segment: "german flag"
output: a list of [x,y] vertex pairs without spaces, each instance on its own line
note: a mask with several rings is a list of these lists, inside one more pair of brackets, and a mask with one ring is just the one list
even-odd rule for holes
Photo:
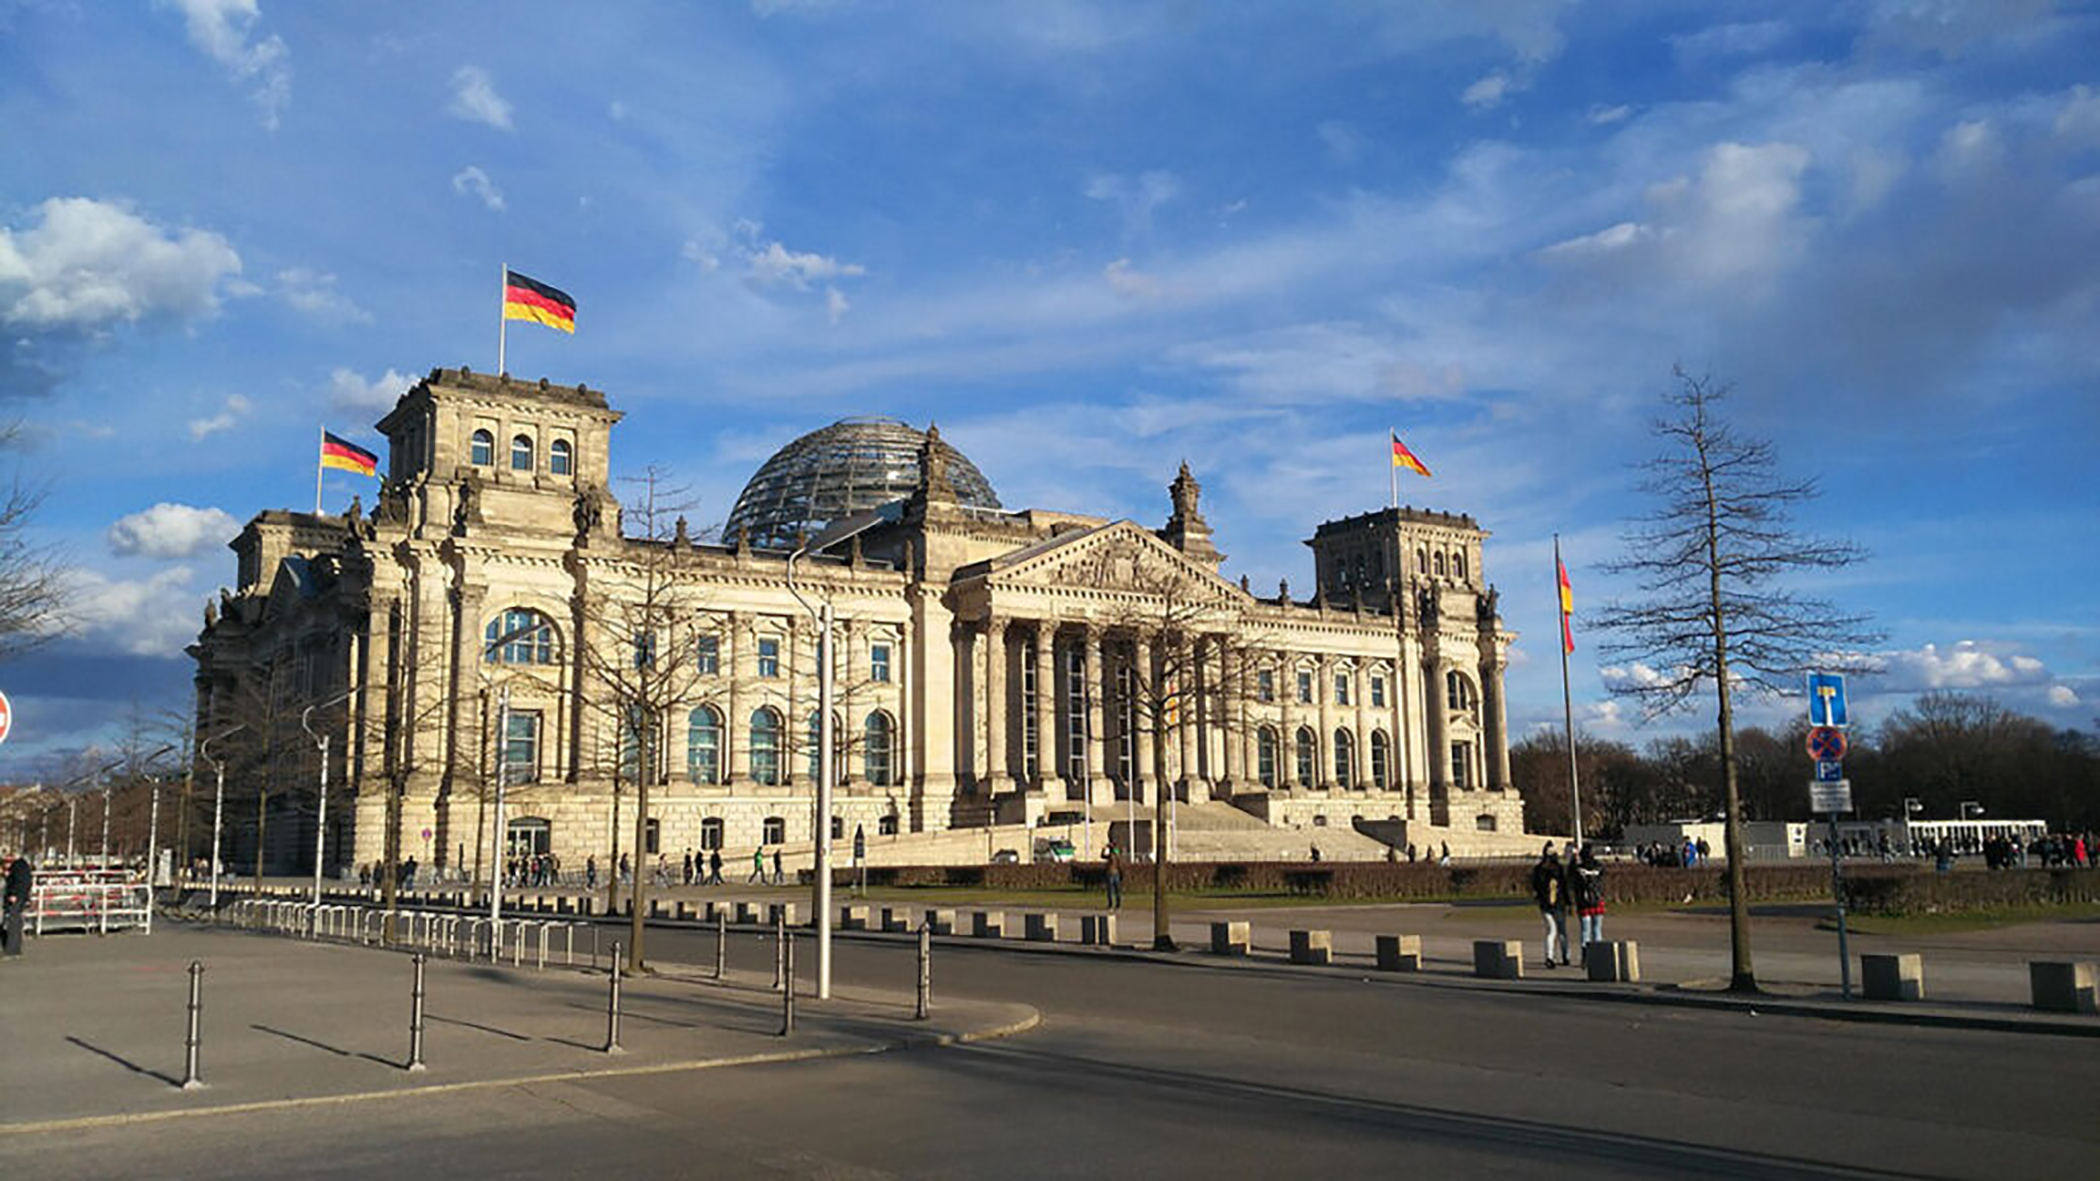
[[574,299],[566,293],[516,272],[506,269],[506,278],[503,315],[506,320],[529,320],[568,333],[574,333],[576,306]]
[[1393,468],[1403,468],[1413,471],[1426,478],[1431,478],[1431,472],[1406,446],[1398,437],[1396,432],[1389,432],[1391,437],[1392,463]]
[[324,430],[320,461],[322,467],[343,470],[366,476],[375,476],[378,457],[375,453],[370,452]]

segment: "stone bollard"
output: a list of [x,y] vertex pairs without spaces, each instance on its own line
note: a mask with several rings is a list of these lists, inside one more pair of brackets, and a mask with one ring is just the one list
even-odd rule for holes
[[1592,982],[1611,982],[1636,983],[1640,978],[1637,943],[1633,941],[1606,941],[1587,945],[1585,960],[1587,979]]
[[1422,965],[1421,938],[1416,935],[1377,935],[1376,940],[1376,957],[1378,969],[1383,971],[1420,972]]
[[1474,974],[1478,977],[1493,979],[1523,979],[1522,942],[1514,940],[1476,940],[1473,945],[1474,955]]
[[2091,962],[2060,962],[2036,961],[2029,964],[2032,1002],[2034,1008],[2048,1011],[2090,1014],[2100,1013],[2100,991],[2096,991],[2096,965]]
[[910,907],[884,907],[881,911],[881,928],[884,932],[895,933],[908,932],[911,928]]
[[839,929],[847,931],[864,931],[869,929],[870,907],[866,904],[854,903],[841,906]]
[[1055,912],[1031,913],[1024,915],[1024,936],[1026,941],[1056,943],[1059,938],[1059,916]]
[[1081,942],[1086,945],[1103,946],[1110,946],[1116,943],[1118,938],[1118,927],[1117,916],[1111,913],[1104,914],[1082,914],[1081,919]]
[[924,915],[924,921],[934,935],[951,936],[955,933],[956,911],[951,908],[928,908]]
[[1005,937],[1006,917],[1003,911],[975,911],[972,916],[971,934],[977,938],[1000,939]]
[[1925,998],[1921,955],[1914,953],[1899,954],[1862,954],[1861,959],[1863,994],[1868,1000],[1917,1001]]
[[1244,921],[1219,921],[1211,923],[1211,950],[1214,954],[1242,956],[1248,955],[1251,947],[1251,923]]
[[1331,931],[1324,929],[1295,929],[1290,932],[1290,962],[1294,964],[1311,965],[1326,965],[1332,963],[1332,948]]

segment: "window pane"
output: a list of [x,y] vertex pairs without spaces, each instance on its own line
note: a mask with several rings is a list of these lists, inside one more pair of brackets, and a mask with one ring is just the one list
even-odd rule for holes
[[549,472],[555,475],[571,475],[571,445],[563,440],[557,440],[550,445],[549,458]]
[[503,781],[512,784],[535,782],[538,777],[538,740],[540,716],[537,711],[511,710],[507,716],[505,731]]
[[758,676],[765,678],[776,678],[779,674],[779,640],[772,638],[763,638],[758,641]]
[[531,471],[534,465],[534,445],[530,437],[522,434],[514,437],[512,445],[511,466],[514,470]]
[[476,430],[471,437],[470,463],[480,466],[490,466],[493,462],[493,436],[487,430]]
[[714,635],[702,635],[695,639],[695,670],[698,675],[714,676],[719,674],[719,637]]
[[1310,671],[1300,671],[1297,676],[1298,694],[1299,703],[1312,704],[1314,700],[1314,687],[1313,676]]
[[780,780],[779,751],[779,736],[780,724],[778,716],[768,709],[755,711],[750,720],[750,756],[752,777],[755,782],[765,785],[777,785]]
[[688,776],[690,781],[697,784],[719,784],[720,747],[721,729],[719,719],[711,708],[693,710],[690,716],[688,739]]
[[871,786],[883,787],[891,785],[892,741],[890,720],[886,714],[876,712],[869,714],[864,723],[864,777]]
[[891,658],[891,649],[889,644],[873,644],[870,651],[870,678],[873,682],[886,683],[891,680],[890,666]]

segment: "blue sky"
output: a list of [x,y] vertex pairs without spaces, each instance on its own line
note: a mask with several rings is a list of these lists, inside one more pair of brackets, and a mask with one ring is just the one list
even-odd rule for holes
[[[889,2],[366,4],[0,1],[0,410],[28,427],[28,445],[4,460],[50,485],[38,529],[79,567],[80,622],[72,634],[0,670],[17,713],[0,780],[115,732],[133,708],[182,707],[202,602],[235,574],[225,541],[258,509],[309,506],[318,425],[376,447],[372,424],[411,378],[437,366],[494,367],[498,269],[506,262],[578,298],[576,336],[513,325],[509,369],[605,389],[628,417],[614,444],[618,474],[659,464],[693,487],[702,521],[720,521],[749,473],[789,438],[852,413],[938,421],[1013,507],[1046,506],[1163,522],[1177,462],[1196,471],[1230,576],[1311,585],[1304,539],[1318,522],[1386,503],[1385,430],[1396,426],[1437,476],[1402,484],[1404,502],[1474,514],[1492,533],[1485,566],[1520,641],[1509,680],[1514,728],[1559,721],[1551,537],[1561,533],[1577,593],[1577,724],[1639,744],[1653,734],[1606,687],[1641,671],[1601,665],[1581,610],[1625,590],[1606,576],[1673,363],[1735,380],[1734,417],[1827,491],[1803,524],[1866,545],[1872,559],[1812,587],[1885,629],[1887,674],[1853,688],[1867,721],[1929,688],[1977,688],[2066,727],[2100,717],[2100,483],[2100,10],[2091,4],[1925,0],[1812,4]],[[330,507],[370,487],[331,472]]]

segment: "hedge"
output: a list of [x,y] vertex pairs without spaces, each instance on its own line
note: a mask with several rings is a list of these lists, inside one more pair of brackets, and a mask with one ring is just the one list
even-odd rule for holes
[[1921,871],[1902,875],[1849,876],[1846,880],[1847,907],[1862,913],[1892,916],[1937,913],[1952,913],[2100,903],[2100,873],[2077,869],[2031,869],[1941,874]]

